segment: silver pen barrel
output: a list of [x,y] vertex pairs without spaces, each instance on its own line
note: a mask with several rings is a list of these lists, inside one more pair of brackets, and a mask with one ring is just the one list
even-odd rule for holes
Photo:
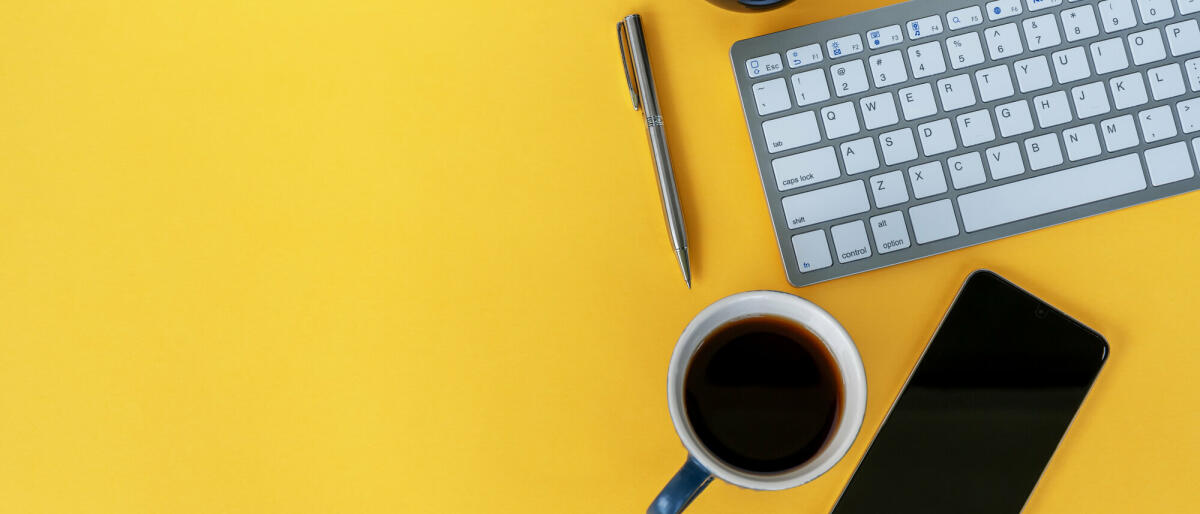
[[639,15],[633,14],[624,18],[623,24],[625,40],[628,44],[628,53],[633,76],[629,78],[635,109],[640,105],[645,121],[648,139],[652,154],[669,238],[689,287],[691,283],[687,236],[673,171],[662,118],[652,75]]

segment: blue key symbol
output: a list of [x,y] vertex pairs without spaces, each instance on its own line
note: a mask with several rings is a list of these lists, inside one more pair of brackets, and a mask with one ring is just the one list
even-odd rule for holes
[[994,14],[998,14],[997,15],[1001,13],[1001,8],[997,6],[998,7],[994,7],[993,10]]

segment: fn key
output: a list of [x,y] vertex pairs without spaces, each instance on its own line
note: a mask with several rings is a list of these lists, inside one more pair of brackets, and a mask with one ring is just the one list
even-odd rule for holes
[[796,256],[799,270],[803,273],[825,268],[831,266],[832,262],[827,240],[823,230],[817,230],[793,236],[792,241]]

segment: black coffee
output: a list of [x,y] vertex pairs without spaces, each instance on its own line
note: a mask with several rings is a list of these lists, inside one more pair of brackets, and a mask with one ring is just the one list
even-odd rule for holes
[[686,414],[699,439],[715,456],[732,465],[748,471],[766,473],[783,471],[803,464],[820,451],[838,422],[842,393],[842,380],[833,357],[819,338],[797,323],[780,317],[760,316],[732,321],[716,329],[698,348],[685,375],[684,388]]

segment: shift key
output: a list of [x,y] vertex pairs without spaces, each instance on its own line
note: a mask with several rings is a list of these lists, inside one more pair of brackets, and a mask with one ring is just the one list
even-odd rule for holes
[[784,198],[782,204],[789,228],[794,229],[865,212],[870,208],[863,180],[858,180],[798,194]]

